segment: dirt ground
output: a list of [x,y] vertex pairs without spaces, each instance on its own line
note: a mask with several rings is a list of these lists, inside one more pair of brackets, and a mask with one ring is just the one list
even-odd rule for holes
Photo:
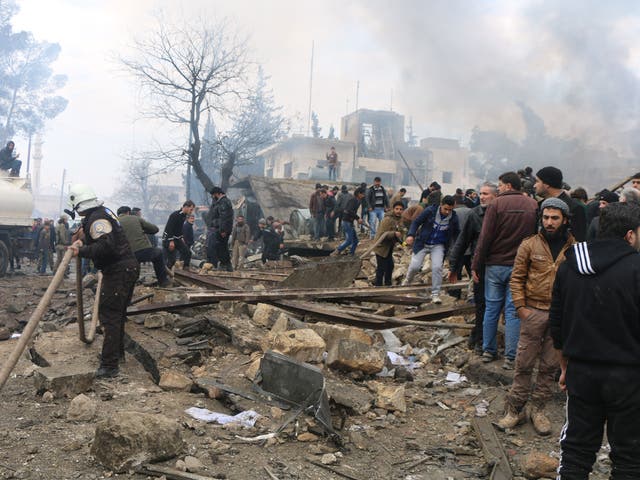
[[[102,337],[89,347],[77,340],[77,324],[67,319],[75,313],[72,304],[73,278],[64,283],[38,333],[30,360],[24,355],[0,394],[0,479],[55,479],[152,478],[138,473],[112,473],[89,455],[97,423],[121,411],[157,413],[179,421],[186,448],[182,456],[160,463],[171,468],[187,454],[199,459],[203,467],[196,473],[211,478],[242,479],[401,479],[408,480],[489,478],[490,465],[484,457],[471,423],[483,401],[488,403],[488,417],[494,422],[501,416],[510,373],[502,370],[498,361],[486,366],[462,343],[430,358],[429,362],[415,369],[413,381],[335,372],[324,366],[323,372],[328,381],[338,382],[342,389],[370,389],[374,382],[405,387],[406,413],[373,407],[363,415],[332,403],[332,417],[345,444],[341,447],[321,436],[303,435],[306,430],[319,433],[317,425],[309,416],[301,416],[266,445],[248,444],[237,438],[274,432],[288,414],[277,408],[231,395],[216,400],[203,393],[164,391],[136,359],[129,353],[117,379],[95,382],[86,395],[98,403],[96,418],[78,423],[67,419],[70,397],[48,399],[37,393],[34,383],[35,362],[61,366],[78,365],[97,367]],[[174,369],[195,378],[202,376],[213,377],[227,384],[250,390],[251,380],[245,371],[255,357],[250,341],[235,344],[223,336],[209,337],[210,353],[189,365],[176,356],[161,361],[159,367]],[[0,322],[20,332],[52,277],[34,275],[32,268],[26,265],[21,272],[0,279]],[[509,432],[498,432],[516,478],[524,476],[520,463],[525,455],[533,451],[559,457],[558,437],[564,420],[563,395],[558,391],[547,410],[555,428],[551,437],[538,437],[528,423]],[[252,408],[262,415],[254,427],[223,426],[194,420],[183,411],[194,406],[229,414]],[[206,314],[233,329],[251,321],[224,308],[199,307],[194,315]],[[127,326],[132,335],[150,335],[152,342],[174,347],[170,327],[152,331],[130,320]],[[594,469],[593,479],[608,478],[608,461],[603,450]],[[469,381],[454,385],[444,383],[448,371],[466,374]],[[0,363],[5,362],[17,340],[0,341]],[[269,329],[252,325],[248,337],[266,335]],[[317,466],[328,452],[335,455],[327,469]],[[425,329],[424,335],[432,339],[440,332]],[[153,290],[139,285],[136,295]]]

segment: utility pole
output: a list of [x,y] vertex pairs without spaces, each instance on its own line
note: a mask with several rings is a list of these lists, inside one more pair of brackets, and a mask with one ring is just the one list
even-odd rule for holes
[[311,57],[310,66],[310,72],[309,95],[308,115],[307,130],[307,137],[311,136],[310,135],[311,120],[312,108],[312,97],[313,75],[314,49],[314,41],[312,41]]
[[357,82],[356,89],[355,106],[355,111],[359,110],[358,109],[359,95],[359,79]]
[[61,185],[61,189],[59,207],[59,212],[62,212],[63,210],[64,191],[64,187],[66,178],[66,169],[63,169]]
[[28,174],[30,170],[31,149],[32,139],[32,134],[30,131],[28,141],[27,162],[26,171],[27,175]]

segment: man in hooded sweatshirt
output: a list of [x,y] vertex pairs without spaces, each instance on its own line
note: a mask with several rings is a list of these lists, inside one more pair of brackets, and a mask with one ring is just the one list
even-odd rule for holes
[[551,333],[561,364],[560,388],[567,391],[566,421],[560,436],[561,456],[557,479],[588,479],[602,442],[605,423],[610,447],[611,479],[637,479],[640,471],[640,456],[637,449],[640,444],[640,254],[640,206],[624,203],[613,203],[601,210],[598,236],[594,241],[577,243],[566,252],[566,260],[559,268],[555,279],[549,316]]

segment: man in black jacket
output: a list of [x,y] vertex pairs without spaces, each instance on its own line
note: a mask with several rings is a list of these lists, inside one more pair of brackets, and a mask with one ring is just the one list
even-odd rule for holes
[[358,242],[357,234],[354,228],[353,222],[356,221],[360,224],[362,224],[362,219],[357,214],[358,209],[363,198],[365,191],[363,187],[359,187],[354,191],[354,195],[349,199],[343,212],[342,228],[345,235],[345,239],[331,255],[339,255],[350,246],[350,254],[354,255],[357,248]]
[[191,253],[184,241],[182,227],[187,216],[193,213],[195,206],[194,201],[188,200],[183,203],[183,205],[181,209],[171,213],[166,224],[163,235],[163,247],[167,261],[167,266],[170,270],[176,262],[177,251],[179,252],[183,261],[183,269],[188,270],[191,257]]
[[[457,283],[458,279],[457,272],[462,271],[462,263],[467,249],[472,258],[481,230],[485,212],[488,205],[497,197],[498,192],[496,184],[486,183],[479,190],[480,205],[473,208],[463,228],[449,254],[450,272],[449,279],[450,283]],[[475,312],[475,324],[468,340],[468,346],[475,349],[476,353],[482,354],[483,320],[485,309],[484,280],[484,264],[478,272],[480,282],[473,282]]]
[[207,253],[208,261],[217,268],[220,261],[220,270],[232,271],[231,258],[229,250],[229,239],[233,229],[233,223],[234,217],[233,206],[223,190],[219,187],[213,187],[210,192],[215,202],[212,206],[208,216],[209,236],[207,240]]
[[567,419],[561,433],[560,443],[562,452],[558,478],[564,480],[587,479],[601,445],[605,423],[607,427],[607,437],[611,447],[612,479],[637,479],[640,471],[640,456],[637,449],[640,441],[640,258],[640,207],[624,203],[614,203],[601,210],[599,231],[597,240],[575,244],[566,254],[567,261],[559,267],[554,284],[550,314],[550,327],[554,345],[559,354],[562,372],[559,383],[561,388],[567,390]]
[[539,170],[536,175],[536,181],[534,186],[536,194],[544,199],[554,197],[561,199],[568,205],[570,212],[569,223],[570,231],[578,242],[586,241],[587,237],[587,226],[586,213],[584,208],[579,202],[572,198],[562,189],[563,183],[563,175],[561,170],[555,167],[549,166]]
[[124,335],[127,307],[131,299],[139,271],[139,265],[131,249],[121,225],[114,214],[102,205],[102,201],[98,200],[92,188],[86,185],[78,184],[71,187],[69,199],[73,211],[82,215],[82,240],[78,239],[69,247],[75,256],[91,259],[96,267],[103,272],[103,280],[101,294],[99,301],[99,319],[104,331],[104,338],[100,361],[100,366],[96,373],[96,377],[115,377],[119,374],[118,366],[119,360],[124,358]]
[[377,223],[382,221],[385,213],[389,207],[389,200],[385,190],[381,183],[381,178],[375,176],[373,185],[368,189],[367,194],[368,215],[369,219],[370,238],[373,239],[375,236]]

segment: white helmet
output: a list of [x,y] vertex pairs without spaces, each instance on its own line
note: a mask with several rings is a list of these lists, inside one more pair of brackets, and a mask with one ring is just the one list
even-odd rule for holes
[[76,184],[71,186],[69,194],[69,203],[72,209],[80,213],[93,208],[101,206],[103,202],[97,199],[97,196],[91,187],[85,184]]

